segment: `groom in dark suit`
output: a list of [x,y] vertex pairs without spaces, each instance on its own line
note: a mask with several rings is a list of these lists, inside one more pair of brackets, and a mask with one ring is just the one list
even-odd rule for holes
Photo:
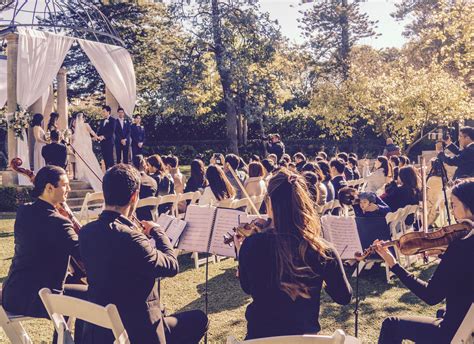
[[130,122],[126,117],[123,108],[118,108],[117,115],[118,113],[118,119],[116,120],[115,135],[115,143],[117,164],[122,162],[128,164],[129,160],[129,153],[131,130],[131,126]]
[[108,169],[114,165],[113,151],[114,145],[114,135],[116,124],[116,120],[111,115],[111,107],[106,105],[102,107],[104,119],[100,123],[100,125],[97,134],[99,137],[103,158],[107,169]]

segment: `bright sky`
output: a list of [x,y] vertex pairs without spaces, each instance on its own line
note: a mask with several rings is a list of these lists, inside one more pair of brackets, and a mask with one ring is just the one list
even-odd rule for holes
[[[363,44],[367,44],[376,48],[395,47],[401,47],[406,41],[402,34],[406,21],[400,23],[389,15],[395,11],[395,4],[396,0],[367,0],[360,3],[361,11],[367,13],[370,19],[379,21],[378,25],[377,32],[381,34],[377,39],[372,38],[362,41]],[[278,20],[283,34],[288,37],[291,41],[302,42],[297,20],[300,16],[299,10],[311,7],[311,4],[297,5],[301,1],[295,0],[260,0],[262,10],[269,12],[272,18]]]

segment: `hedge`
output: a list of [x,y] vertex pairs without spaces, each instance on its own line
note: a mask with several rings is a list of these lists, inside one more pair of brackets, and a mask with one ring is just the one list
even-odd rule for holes
[[30,187],[1,186],[0,187],[0,212],[13,212],[17,210],[19,206],[25,203],[30,202],[33,200],[30,193],[32,188]]

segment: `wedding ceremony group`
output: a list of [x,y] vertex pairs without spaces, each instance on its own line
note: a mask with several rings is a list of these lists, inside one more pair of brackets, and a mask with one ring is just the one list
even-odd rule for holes
[[473,100],[474,4],[468,0],[319,1],[271,0],[146,1],[82,0],[3,0],[0,9],[0,343],[123,343],[332,344],[474,343],[474,104]]

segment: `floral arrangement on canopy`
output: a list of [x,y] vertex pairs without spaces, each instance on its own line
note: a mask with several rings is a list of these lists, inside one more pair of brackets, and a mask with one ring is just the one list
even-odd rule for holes
[[12,114],[2,113],[0,115],[0,126],[7,128],[11,128],[16,136],[22,140],[24,140],[24,136],[25,130],[27,130],[30,125],[31,121],[31,115],[28,111],[18,110]]

